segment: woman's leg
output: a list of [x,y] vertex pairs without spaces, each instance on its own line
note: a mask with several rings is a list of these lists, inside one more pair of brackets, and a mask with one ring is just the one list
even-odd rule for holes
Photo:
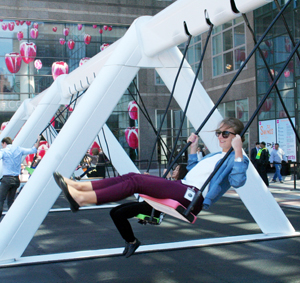
[[[70,183],[69,188],[69,193],[80,206],[88,204],[95,204],[99,205],[105,203],[118,201],[127,198],[135,193],[139,193],[151,196],[155,198],[163,199],[166,198],[174,199],[186,207],[189,205],[190,201],[189,201],[183,197],[188,187],[179,181],[171,181],[155,176],[138,174],[134,173],[130,173],[122,176],[91,182],[94,191],[84,191],[76,190]],[[196,214],[201,210],[199,202],[194,210]]]
[[63,177],[65,182],[66,182],[68,186],[70,186],[79,191],[92,191],[93,189],[91,182],[92,181],[88,181],[76,182],[74,181],[65,177]]
[[[105,181],[111,179],[102,180],[98,182],[92,182],[97,198],[97,204],[103,204],[109,202],[114,202],[123,199],[127,198],[135,193],[139,193],[147,195],[155,198],[162,199],[167,199],[169,198],[177,201],[186,207],[190,204],[190,201],[184,198],[188,186],[182,184],[180,180],[176,181],[172,181],[162,178],[150,175],[137,174],[133,173],[130,173],[125,175],[114,178],[111,178],[115,184],[110,183],[109,187],[105,188],[104,189],[102,185],[106,183]],[[198,214],[201,209],[202,205],[199,200],[194,210],[194,213]]]
[[129,202],[131,203],[126,203],[118,206],[112,209],[110,212],[111,217],[119,232],[124,240],[129,243],[134,241],[136,239],[133,232],[132,228],[128,219],[136,216],[139,214],[145,214],[150,215],[152,211],[152,207],[148,204],[145,202]]

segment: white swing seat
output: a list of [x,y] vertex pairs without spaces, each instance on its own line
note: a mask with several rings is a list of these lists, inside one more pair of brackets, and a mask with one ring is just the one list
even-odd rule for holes
[[159,199],[151,197],[146,195],[140,194],[141,197],[150,205],[155,209],[162,212],[172,216],[176,218],[180,219],[189,223],[195,223],[195,222],[197,218],[194,214],[190,212],[186,218],[183,214],[183,213],[186,209],[183,205],[176,201],[172,199]]

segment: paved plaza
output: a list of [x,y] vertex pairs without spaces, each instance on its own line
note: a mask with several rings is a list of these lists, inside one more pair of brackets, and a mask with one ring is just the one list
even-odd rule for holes
[[[10,283],[31,282],[146,282],[152,283],[163,282],[269,282],[300,282],[300,237],[295,237],[264,241],[255,241],[180,249],[176,249],[145,252],[137,250],[136,254],[127,259],[120,254],[125,243],[116,230],[109,215],[109,208],[93,209],[82,210],[75,214],[62,208],[67,208],[67,202],[60,196],[23,254],[24,258],[42,255],[105,249],[120,251],[113,255],[92,258],[24,265],[0,268],[0,282]],[[210,238],[255,234],[262,233],[235,192],[231,190],[208,211],[201,212],[198,216],[196,223],[192,225],[168,216],[164,220],[160,226],[142,225],[138,224],[136,219],[130,220],[137,237],[142,243],[141,249],[147,246]],[[297,183],[296,190],[291,176],[287,176],[284,183],[270,183],[270,190],[273,195],[294,227],[296,231],[300,231],[300,187]]]

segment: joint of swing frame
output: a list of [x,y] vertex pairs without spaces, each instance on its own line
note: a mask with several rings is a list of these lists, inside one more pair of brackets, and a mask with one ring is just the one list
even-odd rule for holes
[[209,15],[206,9],[204,10],[204,14],[206,22],[209,26],[213,26],[213,24],[210,20]]
[[187,36],[192,37],[192,36],[189,31],[187,25],[186,21],[183,22],[185,32]]

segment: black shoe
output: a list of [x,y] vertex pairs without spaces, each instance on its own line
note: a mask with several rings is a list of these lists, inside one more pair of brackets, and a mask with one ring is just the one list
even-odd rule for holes
[[129,258],[133,253],[134,255],[134,253],[140,245],[141,243],[137,238],[136,241],[134,244],[129,244],[128,248],[128,252],[126,254],[126,258]]
[[281,179],[280,183],[284,183]]
[[129,248],[129,244],[126,240],[125,242],[125,247],[122,254],[125,255],[127,254]]
[[81,180],[81,178],[82,177],[78,176],[74,178],[77,180]]
[[59,172],[54,172],[53,175],[55,180],[57,184],[61,189],[65,197],[69,203],[70,207],[72,211],[72,212],[76,212],[79,210],[79,206],[78,204],[73,198],[70,194],[68,188],[68,187],[62,176]]

